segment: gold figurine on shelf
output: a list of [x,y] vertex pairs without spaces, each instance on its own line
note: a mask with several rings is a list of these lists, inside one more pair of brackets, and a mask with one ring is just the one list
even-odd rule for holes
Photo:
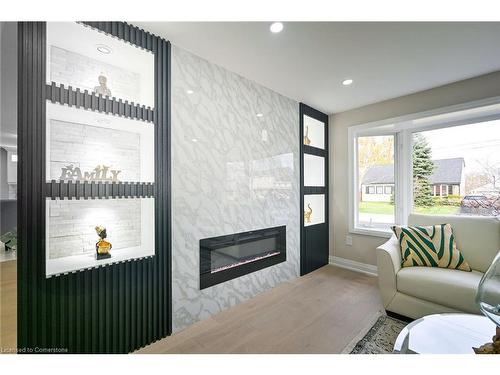
[[312,209],[310,205],[310,203],[309,202],[307,206],[308,208],[308,209],[304,211],[304,223],[311,223],[311,218],[313,210]]
[[111,257],[110,251],[112,247],[111,243],[105,240],[107,236],[106,228],[102,226],[96,226],[95,229],[97,233],[100,238],[98,242],[96,244],[96,258],[97,260],[109,258]]
[[306,126],[305,130],[304,141],[303,139],[304,145],[310,145],[311,141],[308,136],[308,126]]

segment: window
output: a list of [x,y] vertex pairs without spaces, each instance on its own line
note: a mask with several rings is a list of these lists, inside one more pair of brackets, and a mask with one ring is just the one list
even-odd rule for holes
[[437,110],[349,128],[349,198],[350,232],[384,236],[391,234],[390,226],[395,223],[405,225],[410,213],[433,215],[467,215],[500,216],[500,129],[500,98],[477,102]]
[[[394,175],[394,136],[369,136],[357,138],[357,157],[358,163],[357,167],[358,175],[357,179],[358,183],[357,193],[358,197],[357,206],[357,221],[359,225],[365,228],[383,228],[394,222],[394,204],[391,200],[390,195],[385,195],[384,192],[387,187],[383,184],[393,183]],[[365,190],[362,186],[366,186]]]
[[[472,214],[486,216],[498,216],[500,209],[500,147],[500,120],[448,127],[413,133],[413,142],[415,153],[413,160],[414,182],[413,212],[434,215],[461,215]],[[439,183],[435,193],[430,191],[429,185],[435,183]]]

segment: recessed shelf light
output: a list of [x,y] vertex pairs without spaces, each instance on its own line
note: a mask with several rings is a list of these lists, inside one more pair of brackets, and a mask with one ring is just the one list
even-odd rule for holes
[[102,44],[98,44],[96,47],[97,51],[98,51],[104,54],[110,54],[112,51],[110,47],[106,45]]
[[195,92],[193,90],[189,89],[185,91],[187,92],[186,93],[189,95],[193,94]]
[[270,25],[270,31],[273,33],[278,33],[282,31],[284,27],[282,23],[280,22],[275,22]]
[[347,86],[351,85],[353,82],[353,80],[351,79],[346,79],[342,81],[342,85]]
[[260,118],[264,116],[263,115],[262,113],[257,113],[256,116]]

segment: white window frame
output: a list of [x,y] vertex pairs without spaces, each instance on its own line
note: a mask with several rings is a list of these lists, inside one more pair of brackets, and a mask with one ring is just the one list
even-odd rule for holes
[[395,183],[394,187],[395,217],[396,224],[407,225],[407,219],[413,208],[413,181],[412,174],[406,172],[412,170],[412,133],[417,132],[490,121],[500,119],[500,96],[435,109],[383,120],[348,127],[348,209],[349,233],[389,238],[392,234],[390,228],[385,229],[362,227],[358,225],[359,210],[358,205],[358,158],[357,137],[394,135],[394,153]]

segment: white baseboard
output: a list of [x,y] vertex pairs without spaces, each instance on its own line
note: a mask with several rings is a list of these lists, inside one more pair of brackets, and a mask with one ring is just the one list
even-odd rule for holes
[[354,271],[359,272],[373,276],[378,276],[377,270],[377,266],[369,264],[359,262],[344,258],[333,256],[329,256],[329,263],[336,266]]

